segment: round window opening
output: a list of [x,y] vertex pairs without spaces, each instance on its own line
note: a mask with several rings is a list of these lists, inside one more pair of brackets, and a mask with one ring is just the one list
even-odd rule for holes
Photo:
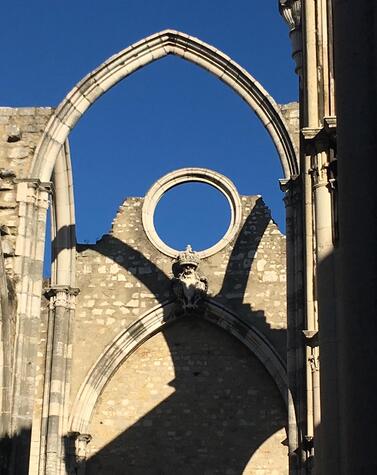
[[[198,254],[200,258],[208,257],[218,252],[234,239],[239,229],[242,218],[242,207],[240,197],[234,185],[228,178],[213,170],[202,168],[182,168],[167,174],[156,181],[145,196],[142,212],[142,220],[145,233],[152,244],[161,252],[176,259],[180,251],[190,244]],[[155,211],[160,201],[168,191],[170,195],[165,203],[161,203],[161,215],[155,219]],[[170,243],[176,243],[176,247],[169,245],[161,239],[161,237]],[[213,246],[206,247],[213,242],[217,242]],[[169,191],[177,188],[174,194]],[[156,230],[156,224],[159,230],[160,236]],[[226,223],[230,224],[227,229]]]
[[189,243],[195,251],[201,251],[210,248],[223,238],[227,231],[231,222],[231,209],[226,196],[214,187],[205,183],[189,182],[181,184],[170,189],[162,196],[154,211],[154,225],[157,233],[161,240],[173,249],[184,250]]

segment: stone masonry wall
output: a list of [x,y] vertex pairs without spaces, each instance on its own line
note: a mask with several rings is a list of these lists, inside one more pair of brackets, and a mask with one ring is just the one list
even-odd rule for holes
[[18,212],[16,198],[16,185],[15,180],[28,177],[34,152],[49,119],[53,112],[53,108],[18,108],[0,107],[0,224],[3,230],[3,249],[7,271],[12,274],[14,267],[13,259],[16,235],[18,227]]
[[292,102],[287,104],[279,105],[282,114],[286,122],[287,127],[291,138],[292,138],[294,144],[298,154],[300,143],[300,127],[299,106],[299,102]]
[[[172,259],[159,252],[146,238],[141,219],[143,198],[129,198],[123,204],[114,220],[111,233],[103,236],[95,245],[78,245],[77,270],[77,286],[81,289],[77,301],[73,351],[75,363],[72,385],[72,396],[75,396],[85,376],[107,344],[148,310],[170,297],[170,279],[172,275]],[[286,296],[285,289],[285,238],[271,219],[270,211],[259,196],[243,196],[242,200],[243,208],[243,223],[235,241],[220,252],[202,261],[200,265],[200,272],[209,278],[209,291],[212,297],[232,310],[237,312],[241,318],[250,321],[274,343],[282,358],[285,358]]]
[[[17,235],[19,228],[19,214],[18,203],[16,199],[17,187],[17,180],[28,178],[34,152],[53,110],[52,108],[20,108],[0,107],[0,277],[1,281],[0,304],[1,327],[0,332],[2,366],[1,382],[2,386],[1,406],[2,410],[2,434],[7,434],[9,430],[12,396],[11,392],[14,381],[14,363],[13,359],[16,333],[21,330],[16,328],[19,324],[16,320],[17,299],[16,294],[16,287],[19,277],[15,272],[15,247]],[[6,465],[7,453],[2,462]],[[21,341],[24,336],[20,335]]]
[[[207,392],[203,410],[210,418],[211,408],[208,392],[215,376],[221,379],[225,366],[234,367],[247,355],[247,365],[255,369],[254,378],[248,379],[250,374],[243,363],[236,369],[225,387],[214,391],[214,397],[223,399],[234,382],[235,386],[227,411],[240,412],[237,427],[242,425],[242,409],[236,405],[249,389],[255,396],[255,403],[251,404],[249,418],[254,421],[247,429],[249,440],[260,440],[261,451],[256,454],[256,447],[244,447],[242,463],[246,465],[253,454],[247,474],[284,474],[287,466],[286,448],[281,445],[284,436],[285,412],[281,398],[272,380],[254,356],[232,337],[204,322],[190,323],[184,320],[175,324],[143,345],[120,368],[106,387],[97,405],[92,427],[93,445],[90,451],[89,473],[98,473],[99,465],[104,463],[110,472],[121,473],[124,454],[117,455],[118,469],[111,459],[113,437],[142,437],[136,421],[149,421],[149,415],[160,407],[169,408],[164,402],[168,399],[176,409],[172,419],[165,417],[167,424],[178,425],[177,411],[191,409],[183,404],[179,410],[174,402],[189,400],[192,395],[170,383],[189,368],[196,365],[211,366],[209,373],[201,376]],[[161,253],[149,241],[141,224],[143,198],[129,198],[121,205],[110,232],[93,245],[78,245],[77,262],[77,286],[81,289],[77,301],[74,332],[71,395],[72,404],[88,372],[108,344],[125,329],[140,318],[146,311],[171,298],[172,259]],[[285,270],[285,238],[272,220],[270,212],[259,196],[242,196],[243,220],[237,237],[221,251],[201,261],[199,271],[208,278],[210,297],[236,314],[259,329],[275,347],[284,360],[285,354],[286,303]],[[174,440],[175,451],[180,442],[186,447],[175,461],[178,465],[193,456],[188,447],[198,448],[198,460],[205,460],[205,451],[200,456],[200,444],[190,444],[178,430],[183,441],[179,442],[174,429],[166,432],[167,440]],[[230,471],[222,472],[214,462],[215,456],[207,470],[200,473],[240,473]],[[198,434],[200,430],[194,417],[191,425],[187,421],[187,432]],[[133,474],[146,473],[141,465],[135,464]],[[124,402],[132,398],[132,414]],[[241,390],[235,383],[239,380],[246,381]],[[150,391],[143,390],[150,380]],[[144,429],[149,434],[157,435],[150,429]],[[163,470],[148,473],[169,473]],[[263,438],[257,428],[262,426]],[[153,457],[159,457],[157,448]],[[179,348],[184,345],[184,354]]]
[[100,397],[89,431],[94,439],[90,442],[86,475],[107,474],[122,475],[126,466],[129,474],[176,474],[283,475],[287,473],[287,451],[282,442],[286,439],[284,405],[280,395],[269,375],[254,355],[239,342],[223,330],[197,317],[192,317],[175,323],[146,342],[120,367]]

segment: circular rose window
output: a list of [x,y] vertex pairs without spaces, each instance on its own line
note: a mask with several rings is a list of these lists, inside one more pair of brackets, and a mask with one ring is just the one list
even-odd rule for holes
[[[238,193],[233,183],[226,177],[212,170],[201,168],[184,168],[168,174],[158,180],[148,192],[144,200],[142,216],[144,229],[150,241],[155,247],[168,256],[175,257],[187,244],[191,244],[201,258],[210,256],[221,250],[236,236],[241,220],[241,205]],[[170,239],[162,228],[161,234],[164,240],[160,236],[156,230],[156,223],[159,230],[159,219],[155,220],[156,208],[162,197],[161,209],[166,213],[164,200],[170,198],[171,217],[169,222],[173,228],[176,223],[184,227],[185,212],[187,217],[187,239],[183,245],[184,236],[177,240],[173,232]],[[217,205],[213,213],[221,213],[221,219],[216,222],[224,227],[223,232],[213,224],[216,220],[216,216],[211,216],[211,203]],[[204,236],[210,245],[205,249],[195,249],[197,241],[199,248],[204,239],[197,240],[195,234]],[[184,190],[183,196],[179,196],[179,185],[189,183],[191,185],[189,190]],[[200,203],[201,198],[203,202],[204,213],[200,216]],[[203,184],[212,186],[215,190],[208,192]],[[174,244],[178,245],[182,249],[175,249]],[[166,193],[171,190],[171,197]],[[219,197],[217,191],[224,195]],[[210,239],[217,241],[212,244]],[[227,201],[229,207],[224,207]],[[178,244],[181,239],[182,245]],[[198,184],[202,185],[197,189]],[[176,222],[181,219],[181,223]],[[205,213],[208,215],[206,220]],[[190,199],[190,190],[192,194]]]

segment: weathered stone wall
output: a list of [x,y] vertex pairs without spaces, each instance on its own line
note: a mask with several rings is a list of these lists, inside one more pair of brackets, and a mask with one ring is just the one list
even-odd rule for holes
[[[113,223],[113,230],[94,245],[78,245],[77,286],[81,289],[77,301],[74,350],[75,365],[71,393],[75,395],[86,374],[103,350],[121,331],[129,326],[148,310],[170,297],[170,279],[172,275],[172,259],[160,253],[147,239],[141,221],[142,198],[129,198],[123,203]],[[209,291],[212,297],[239,314],[240,318],[250,321],[272,341],[284,360],[285,356],[286,297],[285,292],[285,239],[271,219],[270,212],[259,196],[242,197],[244,220],[237,238],[221,252],[202,261],[200,271],[209,278]]]
[[299,106],[299,102],[292,102],[285,104],[279,105],[282,114],[286,122],[287,127],[290,135],[294,143],[297,154],[300,146],[300,127]]
[[[146,473],[139,455],[120,454],[123,439],[136,447],[146,431],[151,443],[161,436],[154,429],[165,421],[165,448],[172,453],[176,451],[175,465],[189,463],[201,473],[207,473],[204,460],[208,461],[208,473],[240,473],[230,467],[227,472],[220,469],[221,451],[217,454],[200,442],[200,433],[206,428],[208,440],[211,436],[211,427],[216,429],[219,447],[228,446],[230,460],[239,458],[237,464],[245,466],[254,453],[246,474],[284,474],[287,466],[286,448],[282,446],[286,416],[281,397],[271,378],[253,355],[236,340],[209,324],[199,321],[182,320],[140,347],[132,357],[124,363],[105,389],[97,406],[91,429],[94,439],[90,449],[89,473],[111,472],[122,473],[126,459],[134,468],[133,473]],[[149,242],[142,225],[142,198],[129,198],[123,203],[113,223],[112,231],[94,245],[79,245],[77,257],[77,286],[81,289],[77,301],[73,348],[73,362],[71,388],[72,404],[90,369],[114,338],[142,316],[146,311],[171,298],[172,259],[161,253]],[[271,218],[270,212],[259,196],[242,196],[243,219],[237,237],[217,254],[202,260],[199,271],[208,277],[210,298],[237,314],[241,320],[251,324],[264,334],[284,359],[285,355],[286,304],[285,275],[285,239]],[[188,410],[195,414],[195,398],[202,389],[193,390],[188,381],[197,371],[205,396],[200,407],[202,416],[190,417]],[[157,446],[152,452],[146,448],[147,462],[155,466],[153,460],[161,454]],[[233,429],[239,431],[240,440],[234,447],[230,442]],[[231,430],[225,427],[231,417],[235,417]],[[186,430],[176,428],[181,418]],[[168,473],[165,469],[149,473]],[[226,384],[221,385],[221,378],[226,379]],[[174,409],[168,418],[170,405]],[[236,446],[243,452],[237,455]],[[242,411],[249,411],[246,418]],[[210,419],[216,413],[217,420]],[[221,410],[225,413],[222,421]],[[196,434],[191,438],[187,433]],[[229,395],[229,403],[224,402]]]
[[[169,473],[168,462],[184,473],[236,473],[241,470],[248,474],[287,473],[286,449],[281,443],[285,437],[286,412],[277,387],[257,358],[238,341],[199,317],[184,318],[153,337],[143,345],[123,364],[108,383],[96,407],[90,431],[94,438],[89,448],[88,472],[93,473],[103,470],[121,473],[126,462],[136,473],[145,473],[146,467],[160,467],[160,473]],[[79,245],[77,256],[77,285],[80,289],[73,332],[73,367],[71,377],[71,396],[68,407],[73,407],[75,399],[90,369],[113,340],[149,310],[171,298],[172,259],[155,248],[147,238],[142,222],[143,198],[128,198],[120,208],[111,231],[94,245]],[[286,298],[285,281],[285,239],[271,219],[270,212],[259,196],[242,196],[242,223],[235,239],[215,254],[200,261],[200,270],[209,280],[209,298],[236,314],[242,321],[255,326],[285,359]],[[0,219],[2,238],[1,277],[9,292],[2,292],[2,341],[4,362],[2,407],[9,410],[12,363],[10,359],[17,322],[15,318],[15,247],[20,215],[17,200],[17,181],[27,178],[35,149],[52,112],[51,108],[1,108],[0,113]],[[38,466],[39,440],[43,440],[46,429],[41,423],[47,336],[47,301],[43,301],[37,359],[32,363],[36,370],[36,385],[33,416],[32,458]],[[124,440],[131,451],[121,451]],[[156,436],[161,442],[161,448],[155,447]],[[161,458],[161,449],[167,457]],[[145,454],[141,458],[140,446]]]
[[7,271],[12,274],[14,267],[14,261],[15,243],[18,226],[18,207],[16,197],[16,180],[27,178],[35,150],[48,121],[53,112],[53,108],[16,108],[0,107],[0,223],[3,227],[3,249]]
[[223,330],[197,317],[190,317],[176,323],[154,336],[139,348],[121,367],[113,377],[100,398],[89,431],[94,436],[89,446],[87,475],[104,474],[123,474],[125,466],[129,474],[209,474],[286,475],[287,457],[286,449],[282,443],[286,439],[285,426],[285,409],[281,397],[270,376],[252,353],[238,341]]
[[[17,285],[22,277],[17,273],[15,260],[16,250],[16,241],[19,228],[20,209],[17,199],[17,181],[27,179],[35,149],[53,111],[51,108],[17,108],[1,107],[0,112],[0,238],[0,267],[1,291],[0,296],[1,304],[0,308],[1,324],[1,344],[0,353],[2,358],[1,373],[2,394],[1,398],[2,420],[2,434],[9,434],[10,428],[11,404],[12,395],[11,388],[15,386],[14,376],[15,374],[13,356],[15,352],[16,341],[15,337],[18,331],[19,341],[28,340],[19,327],[20,323],[16,319],[17,299],[16,295]],[[30,376],[31,370],[35,363],[34,358],[30,355],[25,363],[28,367]],[[18,438],[27,440],[28,436],[23,433]],[[6,460],[9,455],[9,451],[2,461],[6,465]],[[22,420],[23,426],[27,425],[26,420]],[[22,456],[27,460],[27,452]],[[28,396],[32,399],[32,394]],[[28,427],[26,432],[30,432]]]

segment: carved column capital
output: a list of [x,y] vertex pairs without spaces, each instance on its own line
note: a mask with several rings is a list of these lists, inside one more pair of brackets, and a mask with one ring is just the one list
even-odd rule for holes
[[86,460],[87,454],[87,446],[90,442],[92,440],[92,436],[89,434],[78,434],[75,441],[76,454],[76,458],[79,460]]
[[336,117],[334,116],[332,117],[324,117],[324,125],[320,127],[305,127],[301,129],[301,133],[303,137],[305,149],[307,154],[312,154],[321,152],[330,149],[336,150],[336,135],[337,125]]
[[292,57],[296,63],[296,67],[295,71],[301,78],[302,68],[302,35],[301,31],[302,17],[302,0],[279,0],[279,10],[281,15],[284,19],[288,26],[290,31],[289,35],[291,40],[292,48]]
[[301,132],[304,139],[304,145],[307,158],[311,160],[311,165],[309,172],[312,176],[314,189],[322,186],[329,187],[331,190],[336,188],[336,161],[334,152],[336,149],[336,117],[325,118],[325,123],[323,127],[313,128],[303,128]]
[[24,184],[29,188],[42,191],[47,191],[48,193],[52,193],[53,189],[53,183],[51,182],[42,182],[40,179],[36,178],[16,178],[12,181],[16,184]]
[[92,440],[92,436],[90,434],[77,432],[70,432],[67,434],[70,442],[70,451],[71,463],[73,463],[76,470],[77,466],[82,467],[86,460],[88,455],[88,451],[87,447],[91,440]]
[[301,18],[302,0],[279,0],[279,11],[291,30],[301,27]]
[[24,179],[14,179],[14,182],[17,186],[17,190],[16,201],[20,203],[31,204],[35,205],[42,208],[48,208],[49,202],[49,197],[53,192],[53,186],[52,182],[42,182],[38,179],[30,178]]
[[75,298],[79,293],[80,290],[78,288],[74,288],[70,286],[60,285],[56,285],[46,288],[44,294],[50,301],[50,308],[63,307],[69,309],[75,309]]
[[288,179],[280,179],[279,184],[280,188],[285,194],[283,199],[286,207],[294,206],[301,202],[301,183],[300,176],[296,175]]

